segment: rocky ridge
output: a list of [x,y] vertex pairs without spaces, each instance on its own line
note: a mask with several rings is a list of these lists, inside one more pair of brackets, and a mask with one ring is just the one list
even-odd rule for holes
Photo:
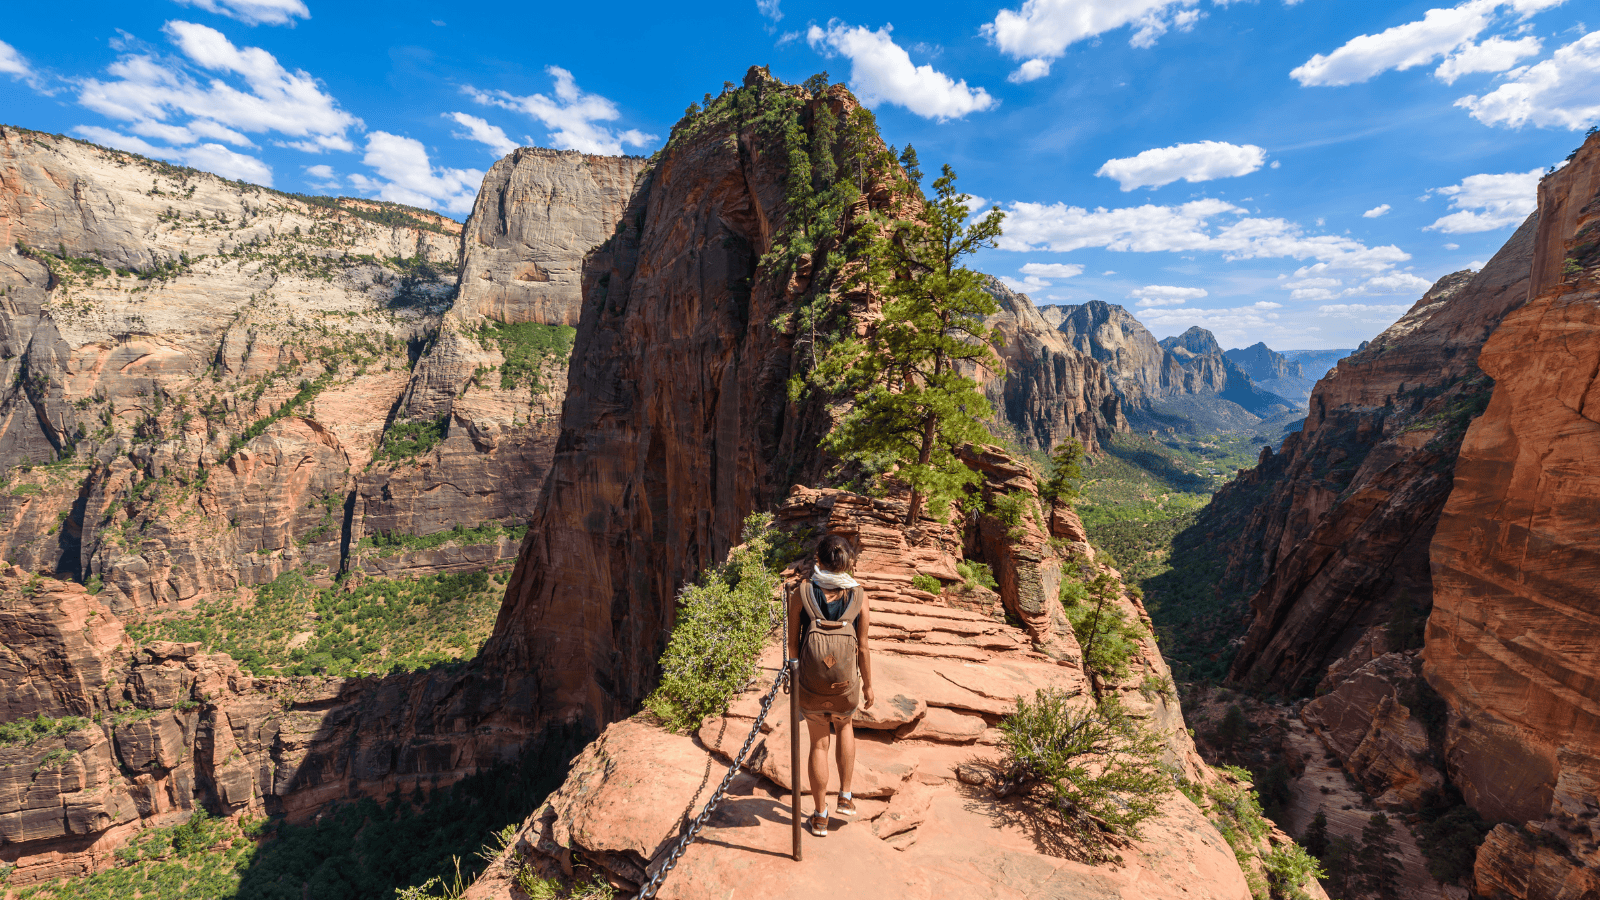
[[[856,570],[874,610],[871,643],[877,700],[858,723],[855,791],[863,811],[855,821],[837,821],[827,842],[805,836],[805,863],[790,862],[788,705],[776,704],[764,722],[750,762],[657,896],[679,898],[755,893],[801,898],[832,887],[930,898],[968,892],[995,897],[1248,897],[1250,892],[1233,853],[1198,808],[1175,790],[1115,867],[1075,861],[1044,826],[982,785],[998,757],[996,722],[1036,688],[1056,687],[1091,701],[1076,639],[1038,605],[1060,580],[1060,562],[1037,523],[1026,519],[1022,536],[987,537],[980,517],[969,517],[965,530],[928,520],[906,529],[904,500],[876,500],[840,491],[796,487],[776,512],[779,527],[804,535],[827,531],[846,535],[862,549]],[[761,658],[761,674],[724,716],[707,720],[693,736],[673,735],[642,714],[613,724],[576,761],[565,785],[526,820],[520,833],[466,896],[475,900],[515,897],[519,870],[566,879],[598,876],[627,892],[642,884],[662,866],[685,818],[696,814],[709,796],[695,786],[718,783],[754,721],[781,657],[775,635]],[[1120,694],[1133,713],[1166,736],[1168,763],[1192,781],[1216,779],[1195,754],[1175,702],[1159,691],[1140,691],[1146,676],[1170,677],[1152,641],[1145,640],[1128,677],[1105,688]],[[972,456],[985,474],[986,491],[1033,493],[1027,470],[990,447]],[[967,551],[980,553],[993,564],[1000,591],[960,587],[955,569]],[[1070,509],[1057,509],[1049,522],[1069,547],[1092,554]],[[1128,614],[1148,622],[1137,598],[1123,592],[1115,602]],[[949,587],[939,595],[911,586],[914,576],[934,577]],[[637,784],[652,784],[654,803],[637,804]],[[785,577],[800,578],[807,569],[799,563]]]
[[1307,376],[1300,362],[1274,351],[1263,342],[1259,342],[1249,347],[1225,351],[1225,356],[1249,376],[1255,384],[1265,390],[1303,406],[1307,403],[1316,379]]

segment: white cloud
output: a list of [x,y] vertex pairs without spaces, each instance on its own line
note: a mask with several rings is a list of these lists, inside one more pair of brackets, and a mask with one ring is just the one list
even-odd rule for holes
[[[346,131],[363,126],[359,119],[339,108],[338,103],[306,71],[286,71],[270,53],[259,48],[238,48],[216,29],[174,20],[163,29],[189,62],[146,54],[125,54],[107,69],[113,80],[86,79],[80,86],[79,102],[85,107],[156,136],[163,125],[187,130],[187,134],[169,130],[158,138],[186,144],[202,135],[249,145],[242,133],[276,133],[298,139],[284,145],[310,151],[327,149],[354,150]],[[209,71],[204,84],[195,74],[194,67]],[[244,90],[224,80],[227,76],[238,76]],[[189,119],[178,126],[173,119]]]
[[774,27],[783,19],[784,15],[780,8],[781,0],[756,0],[758,12],[764,17],[770,20]]
[[305,167],[304,171],[311,186],[320,190],[333,190],[341,187],[341,177],[328,165],[320,164]]
[[1061,279],[1075,277],[1083,273],[1084,266],[1077,264],[1055,264],[1029,263],[1021,266],[1021,272],[1025,275],[1031,275],[1046,278],[1056,278]]
[[444,114],[468,130],[464,133],[457,133],[453,136],[461,139],[476,141],[485,145],[496,158],[504,156],[516,150],[518,146],[515,142],[508,138],[502,129],[489,123],[485,120],[462,112]]
[[1026,0],[1019,10],[1002,9],[993,21],[982,26],[982,33],[1004,53],[1016,59],[1050,60],[1062,56],[1069,45],[1127,25],[1137,26],[1129,42],[1136,47],[1148,47],[1170,27],[1189,30],[1199,14],[1182,9],[1196,5],[1199,0]]
[[1265,161],[1265,151],[1256,145],[1238,145],[1210,140],[1142,151],[1134,157],[1108,160],[1095,174],[1117,180],[1123,192],[1140,187],[1160,187],[1181,179],[1194,183],[1220,178],[1241,176],[1258,170]]
[[468,86],[465,91],[477,102],[522,112],[536,119],[551,131],[550,139],[557,149],[572,149],[595,155],[622,155],[624,145],[643,148],[655,142],[658,136],[633,129],[618,131],[597,123],[614,122],[622,117],[614,102],[602,96],[584,92],[578,88],[571,72],[556,66],[548,66],[545,71],[555,80],[554,98],[539,94],[517,96],[502,90],[484,92]]
[[1557,127],[1578,130],[1600,120],[1600,31],[1595,31],[1558,50],[1548,59],[1510,74],[1510,80],[1484,96],[1469,95],[1457,101],[1456,105],[1467,109],[1474,118],[1487,125]]
[[1035,276],[1029,276],[1019,280],[1006,276],[1001,276],[999,280],[1014,291],[1024,293],[1028,291],[1050,287],[1051,283]]
[[1467,44],[1446,59],[1435,71],[1434,76],[1450,85],[1461,76],[1466,74],[1486,72],[1502,72],[1510,69],[1522,58],[1539,55],[1543,43],[1536,37],[1530,36],[1517,40],[1509,40],[1495,36],[1477,44]]
[[1059,253],[1093,246],[1121,252],[1220,252],[1229,260],[1281,257],[1319,260],[1317,267],[1377,273],[1411,257],[1396,246],[1370,247],[1348,236],[1306,234],[1299,225],[1279,218],[1238,217],[1247,211],[1219,199],[1207,198],[1173,206],[1146,205],[1126,208],[1088,210],[1063,204],[1013,203],[1007,208],[1007,228],[997,245],[1002,249],[1017,251],[1044,249]]
[[91,142],[147,156],[178,161],[185,165],[213,173],[224,178],[245,181],[270,187],[274,181],[271,167],[257,158],[235,152],[219,144],[208,143],[176,148],[155,146],[142,139],[99,126],[79,126],[73,129],[74,133]]
[[1447,243],[1443,245],[1443,248],[1450,251],[1458,250],[1460,247],[1460,245],[1452,242],[1453,243]]
[[1208,290],[1201,288],[1190,288],[1174,286],[1150,285],[1129,292],[1128,297],[1137,300],[1137,306],[1146,308],[1179,305],[1183,304],[1192,299],[1198,299],[1208,296]]
[[1498,0],[1472,0],[1457,7],[1427,10],[1422,19],[1390,28],[1376,35],[1359,35],[1327,55],[1317,54],[1289,74],[1303,86],[1322,85],[1345,85],[1363,82],[1389,69],[1404,70],[1431,62],[1470,42],[1490,24]]
[[37,77],[28,61],[10,44],[0,40],[0,73],[22,79],[32,84],[36,83]]
[[1377,218],[1385,215],[1390,212],[1392,207],[1388,204],[1383,204],[1366,211],[1361,215],[1365,218]]
[[809,28],[806,39],[815,51],[830,56],[837,53],[851,60],[850,85],[863,102],[870,106],[885,103],[901,106],[922,117],[943,121],[994,108],[999,103],[983,87],[969,88],[965,80],[957,81],[928,65],[914,66],[907,52],[892,41],[890,24],[874,32],[863,26],[852,27],[833,19],[826,30],[814,25]]
[[1037,58],[1026,61],[1006,78],[1009,82],[1019,84],[1033,81],[1048,75],[1050,71],[1050,62],[1044,59]]
[[181,5],[194,7],[233,18],[251,25],[264,24],[280,25],[285,24],[293,25],[295,18],[310,19],[310,12],[302,0],[174,0]]
[[1421,277],[1406,272],[1391,272],[1368,279],[1358,290],[1363,294],[1387,294],[1414,293],[1419,295],[1431,288],[1433,283]]
[[359,174],[350,175],[350,182],[361,190],[376,194],[381,199],[419,207],[443,209],[456,214],[470,213],[483,178],[483,172],[471,169],[462,170],[431,166],[426,148],[417,140],[376,130],[369,135],[363,163],[375,170],[384,181]]
[[1366,321],[1380,320],[1391,323],[1409,310],[1410,305],[1374,305],[1352,304],[1319,305],[1317,315],[1321,317],[1330,317],[1351,318]]
[[1468,264],[1466,268],[1476,271],[1481,271],[1486,264],[1484,261],[1473,261]]
[[1543,171],[1536,168],[1525,173],[1481,174],[1467,177],[1459,184],[1437,189],[1437,193],[1450,197],[1450,207],[1461,211],[1443,217],[1423,229],[1452,234],[1488,231],[1519,223],[1537,208],[1537,188]]
[[1253,308],[1266,310],[1282,308],[1282,304],[1270,301],[1259,301],[1251,305]]

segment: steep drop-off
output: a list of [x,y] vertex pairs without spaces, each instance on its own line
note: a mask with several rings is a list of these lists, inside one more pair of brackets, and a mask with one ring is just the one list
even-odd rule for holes
[[1478,363],[1496,384],[1489,406],[1467,431],[1432,545],[1433,603],[1423,655],[1426,676],[1449,705],[1444,761],[1469,802],[1490,821],[1510,821],[1493,832],[1477,862],[1478,891],[1524,898],[1600,896],[1600,598],[1600,314],[1600,137],[1591,137],[1565,168],[1543,179],[1528,304],[1509,315],[1483,347]]

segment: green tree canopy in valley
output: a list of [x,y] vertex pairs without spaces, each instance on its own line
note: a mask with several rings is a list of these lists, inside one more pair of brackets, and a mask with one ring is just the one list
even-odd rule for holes
[[[855,405],[827,439],[827,449],[873,473],[897,467],[894,475],[912,488],[908,525],[919,519],[925,503],[940,516],[954,497],[978,477],[954,455],[962,444],[993,440],[983,422],[993,414],[975,379],[963,373],[963,366],[976,366],[1002,376],[1004,368],[993,348],[1000,336],[984,325],[984,317],[998,311],[998,305],[981,287],[980,277],[960,261],[981,248],[993,246],[1001,231],[1002,212],[994,210],[969,225],[969,197],[955,189],[956,174],[946,165],[917,217],[893,221],[869,247],[859,283],[883,299],[882,318],[869,326],[865,337],[851,337],[832,345],[820,360],[814,378],[832,390],[853,397]],[[903,189],[913,194],[914,183],[906,182]]]

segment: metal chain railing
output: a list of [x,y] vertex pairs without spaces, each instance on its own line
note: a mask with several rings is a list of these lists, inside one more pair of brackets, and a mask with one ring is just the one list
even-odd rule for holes
[[790,668],[786,664],[762,700],[760,711],[751,730],[738,754],[734,758],[724,778],[701,812],[691,823],[656,874],[646,883],[637,896],[637,900],[652,900],[665,877],[670,873],[721,801],[728,788],[741,769],[780,689],[784,688],[790,678]]

